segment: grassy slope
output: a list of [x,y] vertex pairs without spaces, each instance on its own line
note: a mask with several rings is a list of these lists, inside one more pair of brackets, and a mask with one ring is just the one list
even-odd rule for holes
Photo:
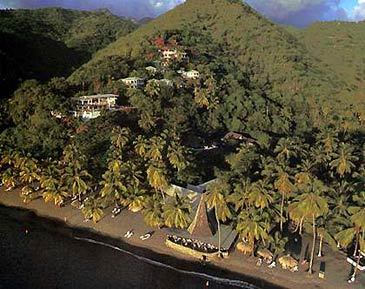
[[7,96],[17,85],[21,80],[32,78],[46,80],[54,76],[67,76],[78,67],[90,59],[93,53],[113,42],[117,38],[130,32],[137,27],[133,22],[115,16],[103,10],[89,12],[69,10],[58,8],[47,8],[36,10],[22,10],[0,11],[0,60],[2,64],[0,68],[0,84],[2,96]]

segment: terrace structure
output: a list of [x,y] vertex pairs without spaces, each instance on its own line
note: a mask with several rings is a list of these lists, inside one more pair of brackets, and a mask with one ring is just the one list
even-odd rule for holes
[[91,119],[96,118],[100,116],[102,110],[113,110],[117,108],[116,101],[119,96],[114,94],[99,94],[97,95],[84,96],[78,97],[74,97],[71,99],[74,109],[71,113],[74,117],[80,117],[83,119]]
[[[166,245],[173,249],[198,258],[202,258],[203,256],[210,257],[216,256],[219,252],[219,245],[218,226],[215,218],[214,209],[208,210],[205,201],[205,194],[207,186],[216,180],[197,186],[189,186],[185,188],[174,186],[166,193],[171,193],[171,191],[184,195],[191,201],[192,208],[192,212],[191,216],[193,221],[186,230],[170,229],[166,239]],[[223,255],[228,256],[229,251],[237,237],[237,234],[232,227],[224,224],[220,224],[221,238],[220,251]]]

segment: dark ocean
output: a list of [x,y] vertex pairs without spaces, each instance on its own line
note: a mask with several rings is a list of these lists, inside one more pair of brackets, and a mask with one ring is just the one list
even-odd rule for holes
[[[157,254],[145,249],[133,247],[120,241],[99,236],[90,232],[72,229],[54,221],[37,217],[34,213],[27,211],[12,209],[0,206],[0,289],[111,289],[156,288],[160,289],[231,288],[246,288],[277,289],[275,287],[262,281],[254,280],[244,281],[246,278],[230,272],[220,270],[211,266],[204,266],[199,263],[193,263],[176,259],[169,256]],[[250,282],[259,286],[250,285]]]

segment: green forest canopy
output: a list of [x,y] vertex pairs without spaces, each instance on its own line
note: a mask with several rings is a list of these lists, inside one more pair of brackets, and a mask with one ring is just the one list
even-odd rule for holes
[[22,80],[30,79],[47,80],[56,76],[67,76],[82,64],[88,61],[95,52],[113,42],[118,38],[134,30],[137,26],[134,22],[112,15],[108,10],[84,11],[68,10],[60,8],[45,8],[36,10],[0,10],[0,86],[1,90],[0,97],[5,98],[11,93]]

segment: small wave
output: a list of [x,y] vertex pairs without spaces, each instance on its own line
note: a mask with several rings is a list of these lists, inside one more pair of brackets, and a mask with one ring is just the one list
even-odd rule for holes
[[118,251],[122,252],[140,260],[146,263],[170,269],[180,273],[189,275],[201,278],[221,284],[228,285],[240,288],[251,289],[261,289],[253,284],[248,283],[244,281],[232,279],[218,277],[203,273],[179,269],[167,264],[162,263],[142,256],[137,255],[131,252],[110,244],[105,243],[91,239],[87,238],[78,237],[74,237],[74,239],[100,245],[111,248]]

